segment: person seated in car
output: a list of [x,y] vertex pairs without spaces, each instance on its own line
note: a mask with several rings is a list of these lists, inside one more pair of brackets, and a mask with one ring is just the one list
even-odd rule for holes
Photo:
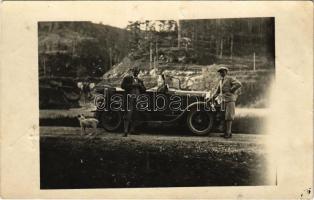
[[165,93],[168,92],[169,88],[168,84],[166,84],[165,77],[165,76],[166,75],[162,74],[160,75],[159,76],[158,81],[158,85],[157,92]]

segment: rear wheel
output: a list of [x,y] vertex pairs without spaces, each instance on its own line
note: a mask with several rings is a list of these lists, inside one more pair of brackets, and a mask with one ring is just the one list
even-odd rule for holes
[[192,133],[199,136],[208,134],[212,128],[213,124],[213,119],[214,119],[211,113],[203,111],[199,111],[195,110],[188,113],[187,119],[187,123],[188,127]]
[[117,111],[106,111],[108,112],[103,112],[101,115],[101,119],[100,119],[102,127],[106,130],[109,131],[116,131],[120,129],[123,121],[122,113]]

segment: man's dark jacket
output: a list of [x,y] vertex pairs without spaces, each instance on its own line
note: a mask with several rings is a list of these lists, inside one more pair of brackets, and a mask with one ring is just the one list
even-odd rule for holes
[[[131,94],[139,92],[141,93],[146,91],[146,89],[144,85],[142,80],[133,76],[127,76],[125,77],[124,77],[121,84],[121,88],[125,90],[127,94],[128,93]],[[135,78],[136,80],[137,78],[137,84],[136,82]]]

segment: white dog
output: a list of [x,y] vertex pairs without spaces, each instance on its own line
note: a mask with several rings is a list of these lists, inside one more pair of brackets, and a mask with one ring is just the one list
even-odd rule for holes
[[94,132],[89,135],[92,135],[94,133],[96,136],[97,132],[97,125],[99,122],[97,119],[93,118],[84,118],[86,117],[82,114],[78,116],[78,119],[80,123],[81,131],[81,137],[84,133],[85,135],[85,129],[89,127],[94,129]]

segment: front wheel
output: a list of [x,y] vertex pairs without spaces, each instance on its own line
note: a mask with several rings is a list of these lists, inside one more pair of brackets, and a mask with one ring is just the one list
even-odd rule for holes
[[101,115],[100,121],[103,128],[108,131],[116,131],[120,129],[123,121],[122,113],[117,111],[105,111],[107,112],[103,112]]
[[208,112],[204,111],[199,111],[195,110],[188,113],[187,119],[187,123],[188,127],[193,134],[201,136],[209,133],[213,126],[213,119],[214,119],[212,114]]

